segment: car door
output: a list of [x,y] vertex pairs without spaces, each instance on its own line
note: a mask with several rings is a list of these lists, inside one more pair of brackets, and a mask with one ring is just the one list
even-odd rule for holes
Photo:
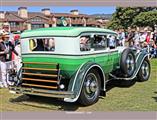
[[117,47],[116,44],[116,36],[113,34],[111,34],[107,35],[112,37],[113,35],[114,39],[113,38],[114,42],[115,43],[110,43],[110,37],[108,37],[108,49],[109,47],[108,52],[108,61],[110,65],[110,70],[111,72],[114,68],[114,67],[118,66],[115,64],[117,64],[117,60],[119,60],[118,57],[118,50],[115,48]]
[[107,46],[107,40],[106,38],[107,36],[101,33],[95,33],[94,35],[93,33],[92,40],[92,44],[91,46],[93,49],[94,50],[93,53],[95,55],[94,60],[97,64],[101,65],[101,66],[106,74],[110,68],[110,61],[108,60],[109,56]]

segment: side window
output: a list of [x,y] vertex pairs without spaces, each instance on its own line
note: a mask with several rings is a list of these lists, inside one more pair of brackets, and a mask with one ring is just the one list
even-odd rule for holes
[[47,38],[49,39],[45,39],[44,44],[44,45],[48,52],[49,51],[54,51],[55,49],[55,42],[54,38]]
[[80,39],[80,51],[90,51],[91,49],[91,37],[88,35],[84,36],[81,36]]
[[107,36],[105,35],[94,35],[93,42],[92,48],[93,47],[95,51],[98,50],[103,50],[107,48]]
[[31,51],[54,51],[55,49],[55,39],[53,38],[43,38],[41,39],[30,39],[29,42],[29,46]]

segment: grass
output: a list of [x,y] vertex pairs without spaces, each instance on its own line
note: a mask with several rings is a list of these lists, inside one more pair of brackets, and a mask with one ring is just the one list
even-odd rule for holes
[[157,111],[157,59],[152,59],[151,62],[151,68],[152,68],[151,72],[151,76],[149,80],[145,82],[137,82],[128,87],[123,87],[116,85],[112,85],[112,83],[108,84],[108,88],[107,96],[105,97],[101,97],[97,103],[93,105],[86,107],[81,106],[75,103],[66,103],[62,101],[55,99],[51,98],[39,97],[32,97],[30,98],[26,97],[28,96],[11,94],[7,89],[0,89],[0,99],[1,97],[0,106],[0,111]]

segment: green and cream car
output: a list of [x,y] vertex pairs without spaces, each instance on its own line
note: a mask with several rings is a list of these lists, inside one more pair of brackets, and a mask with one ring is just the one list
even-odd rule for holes
[[10,86],[10,90],[19,93],[52,97],[60,98],[67,102],[74,102],[78,101],[84,105],[89,105],[93,104],[98,101],[100,95],[105,95],[106,91],[106,84],[109,80],[113,79],[122,80],[131,80],[136,79],[139,81],[145,81],[149,79],[150,73],[150,64],[148,58],[148,54],[145,50],[137,51],[131,48],[119,46],[110,47],[110,38],[114,38],[116,42],[117,33],[113,31],[107,29],[87,27],[56,27],[52,28],[44,28],[33,30],[29,30],[22,33],[21,38],[22,65],[22,66],[18,73],[18,81],[14,86]]

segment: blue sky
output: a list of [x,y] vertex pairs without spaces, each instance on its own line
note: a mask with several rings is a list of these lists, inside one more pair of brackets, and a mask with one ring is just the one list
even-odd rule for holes
[[[88,7],[73,6],[69,6],[65,7],[66,6],[60,7],[52,6],[48,7],[50,6],[41,7],[37,7],[36,6],[32,7],[27,7],[28,11],[33,12],[40,12],[42,8],[50,8],[52,12],[63,13],[63,12],[65,13],[69,13],[69,11],[73,9],[77,9],[81,12],[79,13],[88,14],[96,14],[98,13],[111,14],[115,12],[116,7],[111,6],[97,7],[90,7],[86,6]],[[18,7],[16,6],[1,6],[0,9],[0,11],[17,11]]]

